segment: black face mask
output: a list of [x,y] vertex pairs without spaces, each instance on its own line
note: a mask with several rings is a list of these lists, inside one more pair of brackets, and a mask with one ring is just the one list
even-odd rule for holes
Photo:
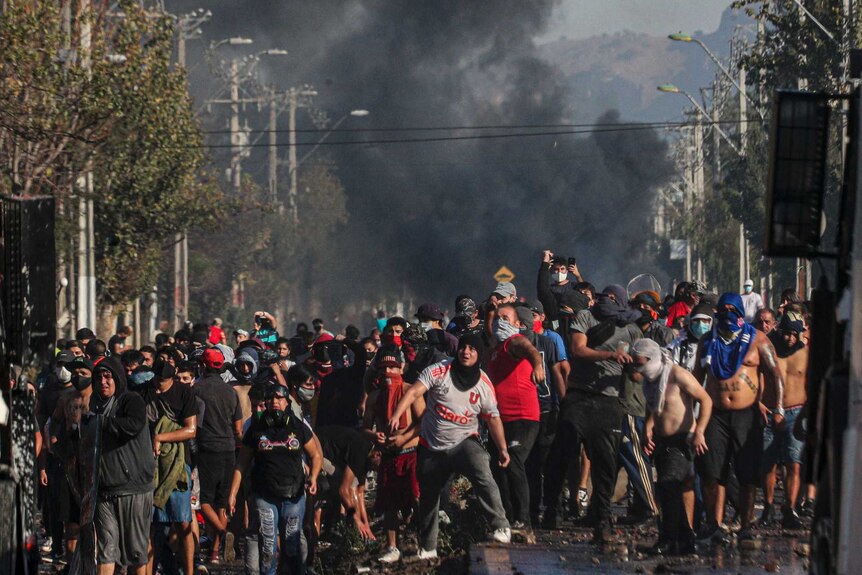
[[81,391],[87,388],[91,385],[92,378],[88,376],[84,376],[74,375],[71,380],[72,383],[76,390]]
[[284,427],[286,424],[287,417],[285,412],[281,410],[273,410],[267,409],[263,416],[263,422],[267,427],[276,428]]

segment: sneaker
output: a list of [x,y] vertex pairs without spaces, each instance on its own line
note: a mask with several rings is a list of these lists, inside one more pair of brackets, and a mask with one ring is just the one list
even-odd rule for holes
[[[395,547],[391,547],[386,550],[386,552],[379,557],[378,560],[383,563],[393,563],[399,561],[401,558],[401,553],[399,549]],[[436,551],[435,554],[436,557]]]
[[195,575],[209,575],[208,568],[204,565],[199,563],[195,565],[194,570]]
[[501,528],[496,530],[492,534],[491,539],[496,542],[501,543],[511,543],[511,528]]
[[418,560],[434,560],[438,557],[436,549],[430,550],[426,550],[419,548],[416,556]]
[[542,517],[541,526],[543,529],[556,530],[558,525],[557,520],[557,512],[556,508],[547,507]]
[[577,511],[578,517],[582,517],[586,515],[589,502],[589,499],[587,490],[579,487],[577,497]]
[[51,537],[46,537],[43,541],[42,545],[41,545],[40,549],[43,554],[49,554],[52,550],[53,546],[53,542]]
[[224,540],[224,559],[226,563],[231,563],[235,560],[236,556],[234,544],[235,542],[234,534],[228,531],[225,535]]
[[795,511],[790,509],[786,509],[783,513],[781,524],[782,529],[794,530],[798,530],[804,528],[800,518]]
[[774,525],[775,519],[774,504],[765,504],[763,511],[759,520],[758,521],[758,525],[765,527],[768,527]]
[[447,525],[451,524],[451,520],[448,514],[443,510],[439,510],[438,514],[438,518],[439,524],[443,525]]
[[516,521],[511,524],[511,529],[514,530],[522,530],[526,528],[526,526],[524,522],[520,521]]
[[799,509],[798,515],[802,517],[809,518],[813,518],[815,510],[816,504],[816,500],[812,499],[807,499],[802,503],[800,504]]

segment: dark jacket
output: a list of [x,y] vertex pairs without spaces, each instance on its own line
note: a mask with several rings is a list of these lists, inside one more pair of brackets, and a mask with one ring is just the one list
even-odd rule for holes
[[[140,394],[127,391],[125,370],[117,357],[109,357],[100,362],[94,373],[94,397],[97,413],[102,412],[102,440],[98,490],[100,499],[126,495],[153,492],[155,464],[144,401]],[[98,397],[99,389],[98,378],[100,372],[107,369],[112,373],[116,388],[113,403],[108,403]]]

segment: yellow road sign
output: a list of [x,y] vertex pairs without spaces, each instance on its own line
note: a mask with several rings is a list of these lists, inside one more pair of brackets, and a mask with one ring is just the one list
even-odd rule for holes
[[515,275],[510,269],[505,266],[501,266],[494,276],[494,279],[499,282],[509,282],[514,281]]

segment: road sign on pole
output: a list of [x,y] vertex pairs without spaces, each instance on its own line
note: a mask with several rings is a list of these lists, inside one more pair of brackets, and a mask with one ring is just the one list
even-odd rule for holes
[[515,279],[515,274],[511,270],[505,266],[501,266],[494,275],[494,279],[499,282],[510,282]]

